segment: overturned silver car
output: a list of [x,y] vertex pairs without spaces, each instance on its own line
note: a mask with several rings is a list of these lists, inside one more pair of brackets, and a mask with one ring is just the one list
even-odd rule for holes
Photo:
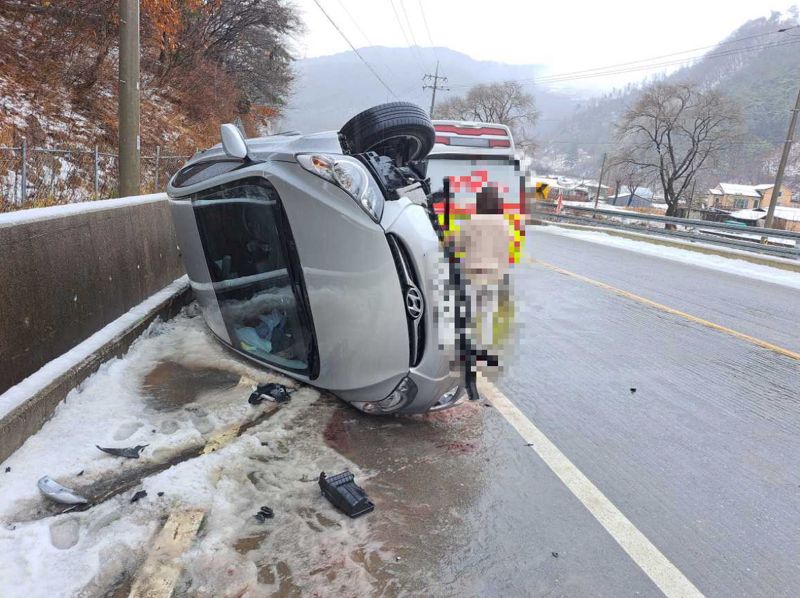
[[237,352],[292,377],[331,392],[367,413],[414,413],[447,408],[457,403],[462,393],[459,373],[453,371],[454,355],[440,346],[432,307],[435,281],[441,271],[442,247],[426,200],[425,161],[436,136],[426,113],[414,104],[394,102],[369,109],[350,120],[341,130],[307,135],[289,133],[246,140],[234,125],[222,125],[223,143],[196,155],[170,180],[168,191],[176,229],[191,284],[208,326],[221,341]]

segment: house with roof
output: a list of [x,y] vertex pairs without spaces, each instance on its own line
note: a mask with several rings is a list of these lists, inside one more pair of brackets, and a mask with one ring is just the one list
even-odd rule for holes
[[628,191],[624,192],[621,190],[619,194],[611,195],[605,201],[610,205],[625,207],[641,207],[652,208],[656,202],[652,193],[648,194],[639,192],[638,190],[632,194]]
[[[708,207],[723,211],[755,210],[761,208],[767,208],[772,198],[773,184],[748,185],[728,183],[720,183],[714,188],[709,190],[707,201]],[[788,207],[792,207],[792,191],[788,186],[782,185],[777,205]]]
[[[794,207],[776,206],[773,217],[772,228],[796,232],[800,230],[800,208]],[[758,208],[756,209],[746,209],[735,211],[729,214],[729,218],[742,223],[748,226],[764,227],[767,214],[767,208]]]

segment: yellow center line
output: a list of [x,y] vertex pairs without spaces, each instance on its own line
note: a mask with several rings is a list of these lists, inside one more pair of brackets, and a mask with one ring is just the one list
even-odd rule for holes
[[556,272],[562,274],[603,289],[636,302],[643,304],[666,313],[678,316],[692,322],[721,332],[760,347],[800,361],[800,353],[787,349],[766,341],[673,308],[629,292],[542,261],[530,258],[531,263],[537,264]]

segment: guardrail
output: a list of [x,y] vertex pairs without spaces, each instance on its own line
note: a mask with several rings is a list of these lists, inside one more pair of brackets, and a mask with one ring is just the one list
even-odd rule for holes
[[745,227],[731,224],[700,220],[646,214],[600,208],[596,209],[590,206],[564,206],[560,212],[556,214],[556,202],[536,202],[531,212],[532,217],[555,222],[563,222],[628,231],[645,234],[690,240],[791,259],[800,259],[800,232],[754,227]]

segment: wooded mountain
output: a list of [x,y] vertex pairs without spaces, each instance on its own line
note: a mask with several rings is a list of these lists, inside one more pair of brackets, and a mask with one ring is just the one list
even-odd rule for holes
[[[328,56],[298,60],[295,64],[295,79],[292,95],[285,110],[281,128],[309,132],[340,128],[351,116],[368,107],[395,99],[359,59],[353,51]],[[446,85],[451,90],[437,92],[437,101],[455,95],[464,95],[472,85],[512,79],[531,79],[544,69],[539,65],[516,65],[476,60],[464,54],[445,48],[391,48],[375,46],[359,49],[361,54],[400,99],[414,102],[426,108],[430,107],[431,91],[422,89],[424,74],[433,74],[438,60],[440,61],[439,74],[448,77]],[[535,95],[538,110],[548,113],[548,118],[558,118],[570,112],[575,105],[573,96],[541,89],[528,82],[526,89]]]

